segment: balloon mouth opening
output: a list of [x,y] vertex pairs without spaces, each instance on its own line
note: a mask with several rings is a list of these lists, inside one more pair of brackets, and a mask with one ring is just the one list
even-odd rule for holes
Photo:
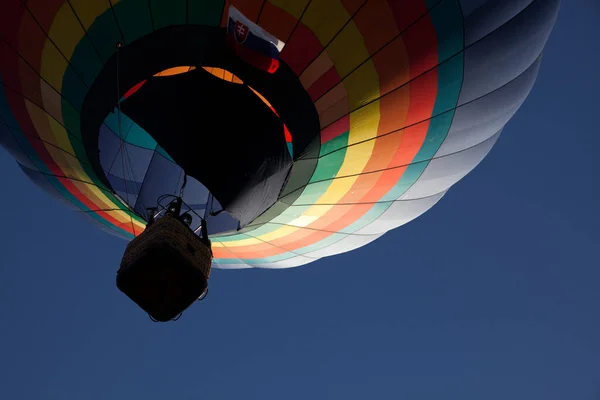
[[[244,85],[244,81],[234,74],[227,70],[222,68],[202,66],[203,69],[215,77],[229,83],[240,84]],[[184,74],[195,70],[196,66],[191,65],[189,66],[181,66],[171,67],[154,74],[153,77],[165,77]],[[282,121],[284,135],[290,156],[293,158],[293,140],[292,135],[287,125]],[[248,84],[248,88],[274,113],[278,118],[281,118],[274,107],[260,92]],[[121,98],[120,101],[126,100],[143,87],[148,79],[144,79],[127,90]]]

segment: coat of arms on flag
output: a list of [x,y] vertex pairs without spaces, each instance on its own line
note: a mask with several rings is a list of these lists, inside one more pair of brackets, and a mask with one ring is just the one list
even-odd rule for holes
[[248,27],[241,22],[240,21],[236,21],[234,27],[234,34],[235,38],[238,43],[244,43],[248,35],[249,30]]
[[242,60],[258,69],[271,73],[275,73],[279,66],[279,55],[285,44],[281,41],[244,16],[241,12],[234,7],[230,5],[228,18],[227,41],[229,45]]

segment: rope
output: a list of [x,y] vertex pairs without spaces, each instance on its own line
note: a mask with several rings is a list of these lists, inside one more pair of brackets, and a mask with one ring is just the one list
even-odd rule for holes
[[187,184],[187,175],[184,171],[184,175],[183,182],[182,186],[180,190],[180,195],[179,197],[183,200],[184,195],[184,191]]
[[[120,51],[122,44],[117,42],[116,67],[116,78],[117,100],[117,106],[118,110],[117,114],[118,120],[118,125],[120,144],[120,150],[122,158],[122,171],[123,177],[127,200],[129,203],[129,193],[127,193],[127,186],[125,170],[125,156],[123,151],[125,147],[124,146],[125,141],[123,136],[122,127],[121,107],[120,74]],[[127,214],[129,215],[131,224],[132,232],[135,236],[136,233],[132,215],[128,212]]]

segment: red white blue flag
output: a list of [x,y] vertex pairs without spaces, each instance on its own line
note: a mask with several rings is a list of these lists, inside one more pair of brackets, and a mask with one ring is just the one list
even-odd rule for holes
[[229,45],[239,57],[249,64],[257,68],[270,73],[275,73],[279,66],[279,55],[285,44],[281,41],[244,16],[241,12],[234,7],[230,5],[228,19],[228,29],[227,40]]

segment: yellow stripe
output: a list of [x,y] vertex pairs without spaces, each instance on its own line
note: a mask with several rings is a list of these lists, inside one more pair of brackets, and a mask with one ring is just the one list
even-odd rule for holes
[[42,52],[42,59],[40,71],[40,75],[55,89],[61,94],[63,76],[68,65],[65,59],[51,42],[47,39]]
[[83,36],[84,36],[84,32],[80,24],[77,20],[70,7],[66,2],[59,10],[55,16],[52,24],[48,33],[48,35],[65,56],[67,59],[71,59],[73,52]]
[[[302,21],[316,36],[322,45],[326,45],[340,30],[346,23],[350,17],[340,0],[320,0],[311,2],[304,15]],[[351,51],[356,51],[353,47]]]
[[56,118],[61,124],[65,124],[62,117],[62,98],[58,92],[50,86],[44,81],[40,81],[41,86],[42,104],[46,112]]
[[328,47],[327,51],[334,62],[337,70],[341,77],[348,75],[358,65],[369,57],[369,53],[364,44],[363,38],[354,22],[351,22],[339,33]]

